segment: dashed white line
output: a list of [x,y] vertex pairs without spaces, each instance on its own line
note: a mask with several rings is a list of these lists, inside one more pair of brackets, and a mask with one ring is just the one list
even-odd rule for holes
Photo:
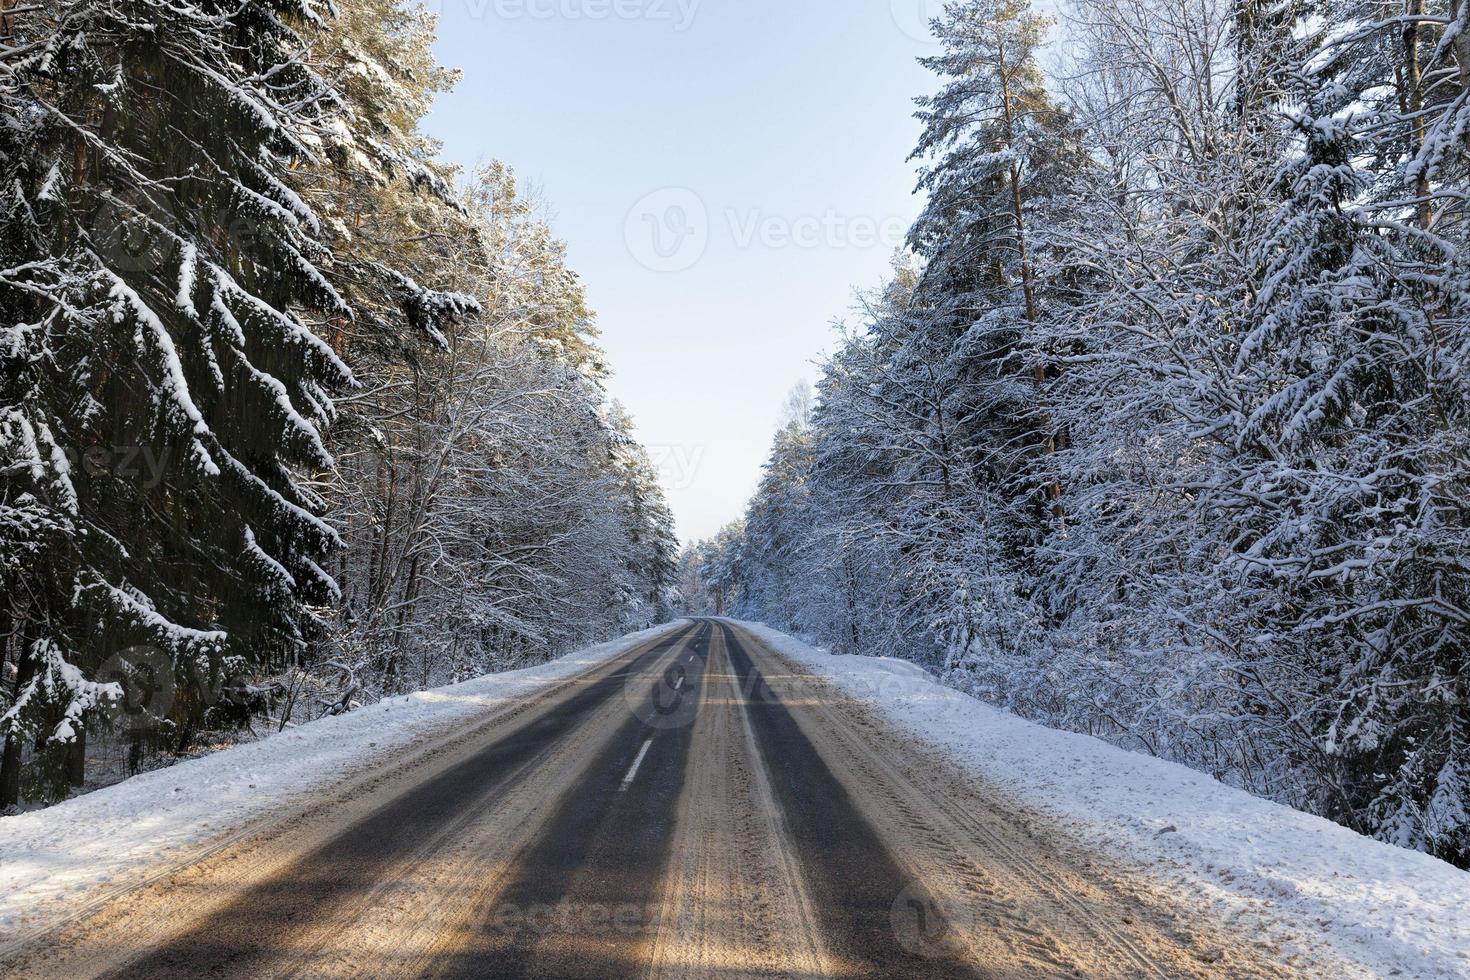
[[645,741],[633,763],[631,768],[625,776],[619,789],[619,792],[626,791],[632,783],[652,744],[652,738]]
[[674,687],[675,690],[681,690],[684,683],[685,677],[681,675],[678,679]]

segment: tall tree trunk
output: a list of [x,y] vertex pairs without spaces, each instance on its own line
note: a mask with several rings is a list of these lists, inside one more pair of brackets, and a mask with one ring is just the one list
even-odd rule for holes
[[0,0],[0,43],[9,46],[15,42],[15,16],[8,12],[18,5],[18,0]]
[[[23,745],[23,739],[17,734],[9,734],[5,737],[3,750],[0,754],[0,809],[17,805],[20,801],[20,773]],[[36,666],[24,628],[22,628],[20,638],[20,655],[15,691],[20,692],[34,678]]]
[[[1465,17],[1465,5],[1468,0],[1451,0],[1452,17],[1459,28],[1453,39],[1452,45],[1455,58],[1460,89],[1462,93],[1470,92],[1470,17]],[[1467,128],[1462,138],[1465,146],[1465,156],[1470,159],[1470,128]]]
[[67,750],[66,767],[69,786],[76,788],[83,788],[85,781],[85,765],[87,737],[85,728],[79,728]]
[[[1039,322],[1039,305],[1036,297],[1035,278],[1027,242],[1020,163],[1012,161],[1009,170],[1013,217],[1026,320],[1032,326]],[[1014,151],[1015,135],[1015,111],[1010,84],[1010,75],[1002,48],[997,71],[1001,85],[1002,109],[1007,142]],[[1062,500],[1062,488],[1059,481],[1053,479],[1049,482],[1046,493],[1051,503],[1052,516],[1058,521],[1065,520],[1065,509]],[[1057,452],[1057,440],[1048,415],[1042,410],[1043,452],[1049,456]],[[1040,395],[1047,383],[1047,365],[1039,363],[1033,367],[1033,381]]]
[[[1418,156],[1424,148],[1426,135],[1423,107],[1423,72],[1420,53],[1422,28],[1418,19],[1424,16],[1424,0],[1407,0],[1404,10],[1409,17],[1402,30],[1403,60],[1401,105],[1408,116],[1412,134],[1412,151]],[[1416,199],[1416,221],[1420,228],[1428,229],[1432,221],[1429,178],[1426,167],[1419,166],[1412,191]]]
[[3,753],[0,753],[0,810],[19,804],[19,790],[21,755],[21,739],[8,735],[4,741]]

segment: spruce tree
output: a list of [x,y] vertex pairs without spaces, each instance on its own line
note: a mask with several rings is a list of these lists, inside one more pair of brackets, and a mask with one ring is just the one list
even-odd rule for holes
[[23,575],[7,568],[6,591],[23,645],[18,693],[1,720],[7,743],[4,802],[15,802],[19,741],[39,741],[37,794],[58,796],[58,761],[98,713],[99,701],[124,694],[143,668],[128,651],[143,646],[173,674],[129,706],[134,737],[181,746],[207,717],[240,710],[239,680],[249,669],[295,658],[308,639],[311,605],[331,602],[336,586],[319,564],[337,541],[308,477],[333,465],[322,434],[333,413],[331,392],[351,383],[350,370],[313,329],[323,321],[352,316],[334,284],[317,217],[289,184],[291,171],[323,165],[317,147],[340,107],[332,89],[308,65],[302,33],[321,21],[307,0],[166,3],[159,0],[84,0],[45,7],[31,26],[35,45],[13,63],[17,116],[6,120],[13,149],[4,159],[4,304],[19,324],[7,323],[5,454],[5,554],[22,554]]
[[1235,405],[1231,482],[1220,505],[1235,528],[1241,589],[1252,592],[1250,662],[1269,692],[1290,699],[1295,721],[1312,739],[1292,747],[1299,765],[1317,775],[1315,808],[1362,830],[1463,863],[1470,858],[1470,646],[1463,617],[1470,606],[1470,394],[1462,364],[1470,345],[1470,310],[1463,299],[1470,272],[1459,247],[1464,145],[1433,143],[1464,120],[1460,99],[1424,82],[1425,73],[1449,75],[1435,19],[1386,19],[1369,6],[1329,4],[1319,12],[1356,25],[1356,33],[1298,30],[1289,113],[1297,140],[1280,167],[1275,189],[1281,202],[1253,245],[1262,281],[1232,366]]

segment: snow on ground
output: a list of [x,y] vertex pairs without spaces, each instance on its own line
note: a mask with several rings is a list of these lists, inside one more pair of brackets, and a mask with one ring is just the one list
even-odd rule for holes
[[1170,894],[1198,900],[1205,914],[1247,936],[1259,928],[1290,950],[1347,961],[1367,976],[1470,977],[1470,875],[1434,858],[1381,843],[1319,818],[1249,795],[1182,766],[1115,747],[1101,740],[1038,726],[954,690],[912,663],[884,658],[833,656],[759,624],[739,623],[785,655],[880,711],[895,726],[938,748],[1028,810],[1046,815],[1077,841],[1134,868]]
[[578,652],[538,667],[489,676],[450,687],[387,700],[345,715],[314,721],[267,739],[157,770],[44,810],[0,818],[0,949],[122,888],[183,864],[206,848],[266,818],[288,811],[312,794],[393,761],[405,749],[571,677],[676,627],[670,624]]

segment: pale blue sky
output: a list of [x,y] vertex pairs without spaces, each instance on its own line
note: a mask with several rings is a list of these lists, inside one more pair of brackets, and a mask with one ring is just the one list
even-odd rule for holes
[[556,233],[569,243],[572,263],[585,280],[615,373],[610,388],[635,413],[641,437],[658,459],[683,539],[704,538],[741,513],[759,474],[785,393],[800,379],[815,377],[813,363],[833,340],[832,320],[850,313],[854,288],[878,285],[918,205],[909,155],[918,133],[911,100],[934,84],[914,58],[932,51],[922,27],[926,0],[430,0],[441,16],[439,59],[465,72],[460,86],[439,102],[426,128],[443,141],[448,159],[468,166],[492,158],[504,159],[545,196]]

